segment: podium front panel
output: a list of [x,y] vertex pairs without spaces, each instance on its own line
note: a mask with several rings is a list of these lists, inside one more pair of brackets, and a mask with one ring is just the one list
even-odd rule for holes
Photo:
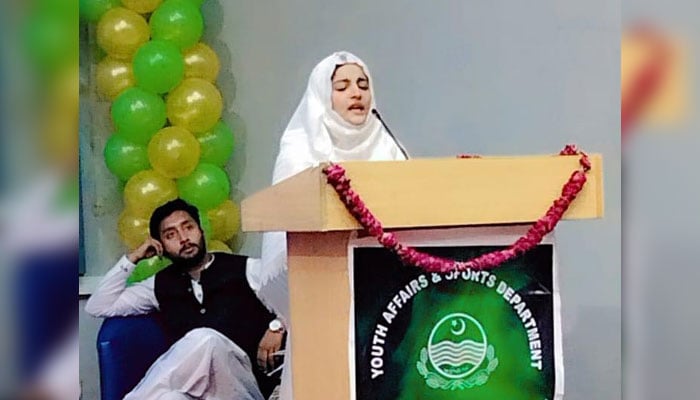
[[[389,400],[415,398],[448,399],[489,399],[493,398],[526,399],[559,399],[563,394],[563,379],[559,304],[553,243],[549,242],[491,272],[475,271],[439,275],[400,265],[396,257],[377,245],[373,238],[352,239],[347,232],[309,234],[289,233],[289,266],[291,305],[294,391],[296,398],[311,399]],[[523,226],[490,227],[403,231],[398,233],[400,240],[434,254],[462,259],[503,247],[527,229]]]

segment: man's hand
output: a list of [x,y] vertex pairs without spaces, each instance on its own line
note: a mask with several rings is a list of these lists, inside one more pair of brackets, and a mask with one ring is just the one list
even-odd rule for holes
[[274,354],[281,349],[284,332],[283,330],[276,332],[274,332],[268,329],[263,336],[258,347],[257,358],[257,363],[260,368],[266,372],[270,371],[275,368]]
[[149,236],[144,242],[143,244],[126,256],[134,265],[143,259],[152,257],[156,255],[162,256],[163,252],[163,246],[159,241],[154,239]]

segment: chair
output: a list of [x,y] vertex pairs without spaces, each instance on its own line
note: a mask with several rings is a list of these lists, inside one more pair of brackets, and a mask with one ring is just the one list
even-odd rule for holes
[[157,314],[153,313],[145,315],[137,316],[107,318],[100,327],[97,340],[97,346],[100,374],[101,400],[120,400],[139,382],[156,359],[168,349],[168,341]]
[[[136,386],[156,359],[168,349],[168,341],[157,313],[152,313],[146,315],[136,316],[107,318],[100,327],[97,340],[97,346],[100,375],[101,400],[120,400]],[[269,400],[277,399],[279,387],[270,395]]]

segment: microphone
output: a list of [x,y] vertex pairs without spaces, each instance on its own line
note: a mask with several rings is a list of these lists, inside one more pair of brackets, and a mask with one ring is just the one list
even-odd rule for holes
[[400,150],[404,156],[407,161],[410,158],[407,152],[403,146],[396,138],[387,125],[383,120],[378,112],[374,107],[371,111],[381,123],[387,132]]

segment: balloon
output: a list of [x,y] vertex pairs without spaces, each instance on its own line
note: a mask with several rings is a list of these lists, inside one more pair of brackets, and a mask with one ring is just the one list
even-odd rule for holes
[[79,0],[79,7],[80,17],[85,20],[92,22],[98,21],[102,15],[110,9],[119,5],[120,1],[118,0]]
[[179,84],[184,75],[184,62],[183,57],[178,48],[170,42],[159,40],[153,40],[146,43],[137,50],[133,60],[133,66],[134,74],[138,86],[148,91],[155,93],[164,93],[169,91]]
[[108,56],[98,63],[96,70],[96,84],[98,93],[110,100],[114,100],[120,93],[126,89],[135,85],[135,80],[131,63],[127,61],[115,59]]
[[219,121],[212,130],[197,136],[199,142],[201,147],[201,162],[211,163],[223,167],[229,160],[233,152],[235,139],[231,130],[223,121]]
[[149,20],[153,39],[173,41],[180,49],[186,49],[198,42],[202,34],[204,25],[202,14],[198,7],[189,0],[166,0],[154,11]]
[[136,216],[125,210],[120,216],[118,222],[118,232],[122,240],[130,250],[132,250],[140,246],[149,236],[149,220],[140,216]]
[[210,221],[206,213],[199,211],[200,227],[201,225],[202,230],[204,233],[205,239],[207,242],[211,239],[212,233],[212,226]]
[[167,115],[172,125],[181,126],[193,133],[203,133],[213,128],[217,121],[220,119],[223,107],[222,97],[217,88],[211,83],[199,78],[190,78],[182,81],[182,83],[170,92],[167,98]]
[[104,154],[105,162],[109,170],[121,180],[126,181],[136,173],[150,168],[147,152],[145,146],[132,143],[119,134],[113,134],[108,140],[104,149]]
[[217,240],[213,240],[207,243],[207,251],[210,252],[222,252],[224,253],[233,254],[233,251],[226,244],[221,241]]
[[153,11],[161,4],[162,0],[121,0],[123,5],[127,8],[141,14],[149,13]]
[[228,198],[230,191],[230,183],[227,175],[221,168],[211,164],[204,163],[200,163],[191,174],[183,178],[177,179],[177,187],[180,193],[180,197],[191,204],[195,205],[200,210],[206,211],[215,207]]
[[228,240],[236,234],[240,228],[240,215],[238,206],[232,200],[226,200],[215,208],[209,210],[207,214],[211,223],[212,231],[212,238],[220,240]]
[[137,173],[129,179],[124,188],[124,201],[127,209],[131,214],[145,218],[149,218],[154,210],[161,205],[178,197],[177,187],[174,181],[165,177],[153,170],[146,170]]
[[220,63],[217,55],[212,48],[201,42],[188,49],[184,52],[185,72],[185,78],[200,78],[212,82],[216,81],[220,68]]
[[131,58],[137,49],[150,38],[150,29],[145,19],[140,15],[133,11],[120,7],[116,7],[111,9],[104,14],[100,20],[97,27],[97,43],[105,52],[114,58],[123,59],[127,59]]
[[130,141],[140,144],[147,144],[153,134],[165,125],[166,119],[166,107],[161,97],[157,95],[147,92],[139,88],[133,87],[125,90],[116,98],[112,104],[111,111],[112,118],[117,131]]
[[178,127],[171,126],[162,129],[153,136],[148,146],[148,158],[154,170],[169,178],[177,178],[189,175],[195,168],[199,162],[200,152],[200,147],[199,143],[195,137],[185,129]]
[[167,257],[153,256],[153,257],[139,261],[134,269],[127,279],[127,284],[133,284],[144,280],[154,275],[163,269],[171,265],[171,261]]

